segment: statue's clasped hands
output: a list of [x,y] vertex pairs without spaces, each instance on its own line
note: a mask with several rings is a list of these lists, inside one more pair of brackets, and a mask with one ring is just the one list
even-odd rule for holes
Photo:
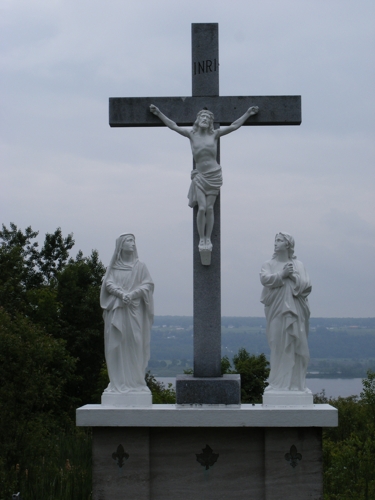
[[125,304],[128,305],[131,303],[131,299],[130,294],[124,294],[126,293],[122,294],[122,299]]
[[281,275],[282,278],[289,278],[295,281],[295,277],[294,279],[293,274],[294,269],[293,264],[290,262],[289,262],[285,264],[282,272]]

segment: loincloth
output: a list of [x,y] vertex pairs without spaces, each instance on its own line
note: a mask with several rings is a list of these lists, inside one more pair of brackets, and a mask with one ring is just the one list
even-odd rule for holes
[[197,189],[199,189],[207,196],[211,195],[216,196],[219,194],[220,188],[223,185],[222,170],[220,166],[218,169],[206,173],[202,173],[197,170],[192,170],[191,175],[191,183],[190,188],[188,194],[188,206],[193,207],[198,203],[197,198]]

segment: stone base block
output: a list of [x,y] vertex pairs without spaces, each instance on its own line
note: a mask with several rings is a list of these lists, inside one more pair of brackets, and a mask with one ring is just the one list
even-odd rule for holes
[[135,428],[131,429],[118,427],[114,428],[108,427],[104,428],[93,428],[92,451],[92,500],[150,500],[150,455],[149,428]]
[[241,500],[245,498],[256,500],[278,500],[283,499],[322,500],[322,433],[320,428],[217,428],[178,428],[100,427],[93,429],[93,500],[187,500]]
[[157,405],[141,408],[131,408],[107,407],[103,405],[87,405],[77,410],[77,426],[93,426],[93,500],[207,500],[240,500],[247,498],[254,500],[276,500],[293,498],[297,500],[322,500],[322,427],[337,426],[337,409],[325,404],[308,406],[280,406],[244,405],[237,407],[215,405],[209,406]]
[[104,392],[101,398],[101,402],[103,406],[124,408],[127,407],[152,407],[152,394],[145,392],[114,393]]
[[240,375],[224,375],[223,377],[201,378],[190,375],[176,375],[176,399],[177,405],[240,405],[241,401],[241,388]]
[[300,391],[281,391],[272,390],[266,391],[263,395],[263,405],[268,406],[277,406],[281,405],[286,406],[313,406],[313,394],[308,390],[310,392]]
[[292,499],[299,500],[323,500],[323,473],[322,428],[295,428],[291,427],[287,429],[273,428],[265,429],[264,454],[265,477],[264,488],[264,500]]

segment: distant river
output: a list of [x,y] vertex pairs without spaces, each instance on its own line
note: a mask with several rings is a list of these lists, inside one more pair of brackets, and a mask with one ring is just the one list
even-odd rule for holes
[[362,382],[362,378],[345,379],[347,378],[339,379],[311,378],[307,378],[306,383],[307,387],[315,394],[321,392],[324,388],[327,397],[331,397],[336,398],[340,396],[343,397],[347,397],[353,395],[359,396],[361,391],[363,390]]
[[[362,389],[362,378],[345,379],[307,378],[306,383],[307,387],[315,394],[321,392],[324,388],[327,397],[337,398],[338,396],[347,397],[353,395],[359,396]],[[175,388],[176,379],[173,377],[156,377],[157,380],[165,384],[166,387],[170,382]]]

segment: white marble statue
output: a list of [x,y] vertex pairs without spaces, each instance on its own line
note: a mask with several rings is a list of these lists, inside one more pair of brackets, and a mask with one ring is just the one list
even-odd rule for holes
[[153,295],[154,285],[146,265],[138,260],[138,256],[133,233],[124,233],[116,241],[115,251],[108,267],[102,284],[100,300],[103,313],[105,328],[104,334],[105,340],[105,356],[110,382],[104,393],[117,394],[140,392],[150,393],[145,381],[145,373],[150,356],[150,333],[153,321]]
[[222,182],[222,171],[221,167],[217,162],[217,147],[219,138],[236,130],[242,126],[249,117],[258,113],[259,107],[250,107],[243,116],[240,117],[229,126],[218,129],[214,129],[214,117],[213,113],[207,110],[202,110],[198,112],[196,120],[191,130],[179,126],[174,122],[163,114],[156,106],[150,105],[150,111],[157,116],[172,130],[190,139],[192,152],[196,167],[191,173],[191,185],[188,193],[189,205],[191,208],[198,204],[197,227],[200,239],[199,246],[199,251],[212,251],[211,235],[214,223],[214,214],[213,209],[216,198],[218,196]]
[[309,360],[308,337],[310,312],[307,297],[312,289],[309,277],[303,264],[293,255],[295,243],[293,237],[287,233],[278,233],[275,238],[273,258],[263,264],[260,275],[260,279],[263,286],[261,301],[264,305],[267,324],[266,334],[271,351],[269,385],[265,391],[299,391],[311,393],[306,387],[305,379]]

